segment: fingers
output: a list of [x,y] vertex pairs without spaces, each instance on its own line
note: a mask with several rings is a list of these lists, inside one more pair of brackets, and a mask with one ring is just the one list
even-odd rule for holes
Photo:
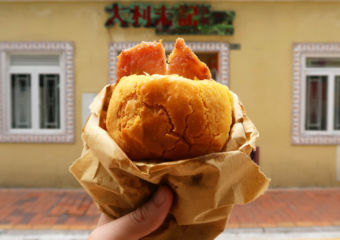
[[126,232],[130,231],[137,233],[136,237],[141,238],[139,237],[145,236],[154,231],[161,225],[168,213],[172,204],[172,192],[166,186],[162,186],[156,193],[153,198],[140,208],[132,212],[120,219],[120,220],[126,228]]
[[108,240],[129,239],[130,240],[138,239],[149,234],[157,229],[161,225],[168,213],[172,204],[173,196],[171,190],[167,187],[161,186],[152,198],[146,203],[141,207],[130,213],[116,220],[106,224],[102,225],[94,230],[91,234],[89,238],[91,240],[103,239]]

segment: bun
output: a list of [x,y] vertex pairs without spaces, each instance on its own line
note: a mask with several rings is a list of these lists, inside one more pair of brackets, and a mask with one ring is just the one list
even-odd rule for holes
[[193,80],[176,75],[155,75],[134,75],[122,77],[115,87],[111,97],[107,113],[106,126],[109,134],[131,159],[137,161],[156,161],[173,160],[189,158],[209,153],[221,151],[228,138],[232,119],[232,97],[227,87],[212,80]]

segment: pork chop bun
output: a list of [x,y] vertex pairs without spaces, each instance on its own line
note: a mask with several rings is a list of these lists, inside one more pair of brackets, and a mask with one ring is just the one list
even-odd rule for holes
[[106,126],[107,130],[110,135],[131,160],[138,161],[154,161],[158,162],[183,159],[221,151],[228,140],[230,128],[232,123],[232,113],[233,99],[228,87],[211,79],[210,71],[185,44],[183,39],[177,39],[175,47],[168,60],[169,64],[166,63],[165,51],[161,42],[155,42],[149,43],[143,42],[132,48],[123,51],[118,58],[117,71],[117,81],[114,87],[107,111]]

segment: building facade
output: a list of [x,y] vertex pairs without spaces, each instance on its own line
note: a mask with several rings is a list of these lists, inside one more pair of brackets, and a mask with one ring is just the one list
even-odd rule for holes
[[[292,1],[288,0],[274,1],[182,1],[191,8],[182,23],[187,27],[195,27],[200,19],[195,7],[210,6],[210,11],[234,13],[231,31],[223,34],[207,29],[200,33],[182,31],[178,34],[159,32],[153,27],[138,24],[133,26],[135,19],[133,13],[135,2],[125,1],[120,3],[122,18],[127,17],[127,27],[115,14],[113,2],[104,0],[92,1],[80,0],[68,1],[58,0],[34,1],[30,0],[14,1],[0,0],[0,187],[78,187],[77,183],[68,172],[68,166],[82,153],[81,130],[88,113],[87,107],[94,95],[110,82],[114,82],[116,57],[120,50],[141,41],[163,40],[167,51],[171,50],[174,40],[179,36],[183,37],[204,62],[208,64],[217,80],[229,86],[231,90],[238,94],[245,106],[248,114],[260,131],[259,150],[259,163],[264,172],[272,179],[271,187],[340,186],[340,77],[340,16],[339,11],[340,1]],[[155,9],[153,17],[158,20],[162,15],[162,6],[170,7],[179,6],[179,2],[173,1],[162,2],[150,0],[140,2],[140,19],[145,21],[140,24],[148,24],[146,14],[148,5]],[[124,13],[124,8],[132,11]],[[217,22],[221,16],[216,15]]]

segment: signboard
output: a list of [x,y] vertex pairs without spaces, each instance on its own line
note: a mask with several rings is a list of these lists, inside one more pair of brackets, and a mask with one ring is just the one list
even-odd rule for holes
[[141,27],[150,28],[155,28],[156,34],[165,34],[174,35],[178,34],[213,35],[232,35],[234,32],[233,21],[235,17],[235,11],[212,11],[209,4],[179,4],[171,6],[164,4],[156,6],[152,4],[142,3],[133,3],[128,6],[124,6],[118,3],[114,3],[105,7],[105,10],[109,15],[106,21],[105,26],[109,28],[117,24],[124,28],[133,27],[137,28]]

